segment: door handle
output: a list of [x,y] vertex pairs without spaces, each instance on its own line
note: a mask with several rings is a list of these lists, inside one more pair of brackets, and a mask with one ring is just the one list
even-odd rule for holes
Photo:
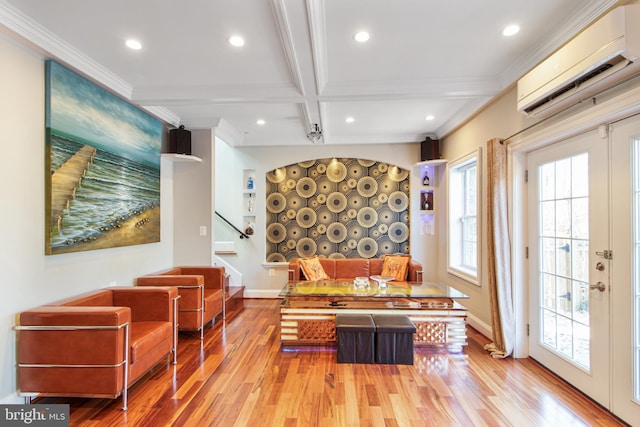
[[601,292],[605,292],[606,290],[606,285],[602,282],[600,281],[595,284],[589,285],[589,289],[592,290],[597,290]]

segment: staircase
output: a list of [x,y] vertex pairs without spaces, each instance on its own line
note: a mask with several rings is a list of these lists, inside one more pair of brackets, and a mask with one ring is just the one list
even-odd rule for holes
[[224,316],[225,320],[229,320],[244,308],[243,302],[245,285],[244,287],[241,273],[222,258],[221,255],[232,255],[236,254],[233,245],[234,242],[215,242],[214,265],[225,267],[225,311]]

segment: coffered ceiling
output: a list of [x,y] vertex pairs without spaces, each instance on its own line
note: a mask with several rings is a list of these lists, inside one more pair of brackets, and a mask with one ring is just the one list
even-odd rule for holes
[[[324,132],[320,144],[357,144],[413,142],[446,134],[551,52],[620,1],[610,0],[469,0],[450,1],[414,0],[127,0],[96,1],[78,0],[0,0],[0,27],[11,36],[39,46],[42,52],[97,80],[175,126],[182,124],[188,129],[217,127],[228,143],[241,146],[304,146],[313,143],[306,137],[314,123]],[[520,32],[508,38],[501,33],[508,24],[520,25]],[[371,35],[367,43],[356,42],[353,34],[365,30]],[[127,39],[137,39],[143,48],[133,51],[124,45]],[[235,47],[228,42],[234,34],[243,37],[245,46]]]

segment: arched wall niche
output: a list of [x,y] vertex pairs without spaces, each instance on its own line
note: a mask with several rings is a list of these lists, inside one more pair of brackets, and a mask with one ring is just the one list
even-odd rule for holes
[[388,163],[371,160],[351,158],[325,158],[298,162],[276,168],[266,174],[266,262],[287,262],[293,258],[315,256],[334,258],[375,258],[394,253],[410,254],[409,220],[410,216],[409,182],[410,171]]

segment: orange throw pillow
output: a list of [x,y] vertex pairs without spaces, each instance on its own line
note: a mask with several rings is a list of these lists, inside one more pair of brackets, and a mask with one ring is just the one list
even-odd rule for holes
[[307,280],[312,281],[324,280],[329,279],[329,277],[324,270],[317,256],[310,258],[304,258],[299,260],[302,270]]
[[402,281],[406,281],[407,273],[410,257],[409,255],[385,255],[382,268],[381,275],[395,278],[395,280]]

